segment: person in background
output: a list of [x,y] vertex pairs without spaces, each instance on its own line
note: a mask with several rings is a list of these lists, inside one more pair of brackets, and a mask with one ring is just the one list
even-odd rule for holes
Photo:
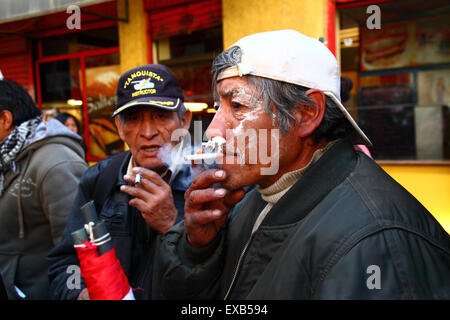
[[[63,124],[73,132],[81,136],[81,128],[79,122],[76,117],[68,113],[60,113],[54,118],[59,121]],[[87,149],[86,144],[85,145],[83,138],[80,142],[84,150],[85,154],[87,153]]]
[[[191,120],[191,113],[185,109],[183,92],[175,76],[170,69],[163,65],[153,64],[136,67],[122,74],[119,80],[117,90],[118,101],[113,115],[120,137],[129,146],[129,150],[101,161],[87,170],[80,183],[78,195],[71,211],[69,221],[63,235],[61,243],[48,255],[52,297],[56,299],[73,299],[86,300],[90,298],[83,278],[79,287],[68,287],[67,283],[72,274],[68,272],[69,268],[79,264],[70,233],[84,226],[80,207],[93,199],[99,218],[105,222],[118,258],[132,288],[136,299],[151,299],[154,255],[159,243],[159,237],[177,222],[183,219],[184,211],[184,194],[192,181],[190,168],[188,164],[179,165],[181,160],[175,156],[184,149],[182,142],[172,141],[172,134],[180,129],[187,133]],[[171,164],[168,158],[173,159]]]
[[77,134],[81,135],[80,131],[80,127],[79,122],[74,116],[68,113],[66,113],[62,112],[64,113],[59,113],[55,118],[67,127],[73,132]]
[[49,250],[59,243],[74,199],[79,180],[87,168],[84,158],[84,152],[80,144],[81,138],[56,120],[42,122],[41,113],[25,90],[13,81],[2,79],[0,84],[0,269],[9,299],[49,299],[48,265],[46,259]]

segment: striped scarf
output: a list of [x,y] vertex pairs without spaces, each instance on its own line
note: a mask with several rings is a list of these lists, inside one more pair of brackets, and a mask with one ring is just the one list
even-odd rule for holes
[[21,152],[29,143],[29,138],[33,137],[36,128],[41,121],[41,116],[28,120],[24,122],[18,126],[6,137],[0,143],[0,195],[1,197],[4,191],[4,186],[5,174],[10,170],[16,171],[17,170],[15,161],[17,157]]

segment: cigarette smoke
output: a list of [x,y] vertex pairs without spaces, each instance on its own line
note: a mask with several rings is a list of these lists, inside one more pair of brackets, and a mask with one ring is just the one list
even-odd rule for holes
[[162,160],[165,166],[171,169],[172,173],[176,175],[176,171],[180,169],[184,165],[188,165],[190,169],[192,177],[205,170],[214,168],[218,168],[218,167],[214,159],[209,159],[197,161],[194,161],[195,166],[191,166],[191,161],[185,161],[183,156],[193,154],[203,147],[201,146],[195,146],[190,144],[190,139],[186,139],[188,143],[180,143],[174,146],[170,143],[164,144],[158,151],[157,157]]

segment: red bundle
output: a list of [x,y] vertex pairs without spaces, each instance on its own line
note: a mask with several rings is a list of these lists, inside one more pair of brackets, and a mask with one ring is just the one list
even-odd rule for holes
[[130,286],[127,278],[116,256],[114,248],[101,255],[98,255],[97,246],[88,241],[84,241],[85,246],[76,246],[75,249],[77,253],[80,264],[81,273],[85,281],[89,294],[91,300],[122,300],[130,291]]

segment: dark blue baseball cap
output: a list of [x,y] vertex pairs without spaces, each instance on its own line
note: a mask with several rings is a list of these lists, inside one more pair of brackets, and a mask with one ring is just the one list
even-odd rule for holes
[[148,106],[170,111],[177,111],[183,105],[184,97],[183,92],[178,81],[172,71],[166,66],[159,64],[149,64],[134,68],[126,72],[119,78],[117,90],[117,101],[116,108],[112,116],[113,118],[125,110],[137,106]]

